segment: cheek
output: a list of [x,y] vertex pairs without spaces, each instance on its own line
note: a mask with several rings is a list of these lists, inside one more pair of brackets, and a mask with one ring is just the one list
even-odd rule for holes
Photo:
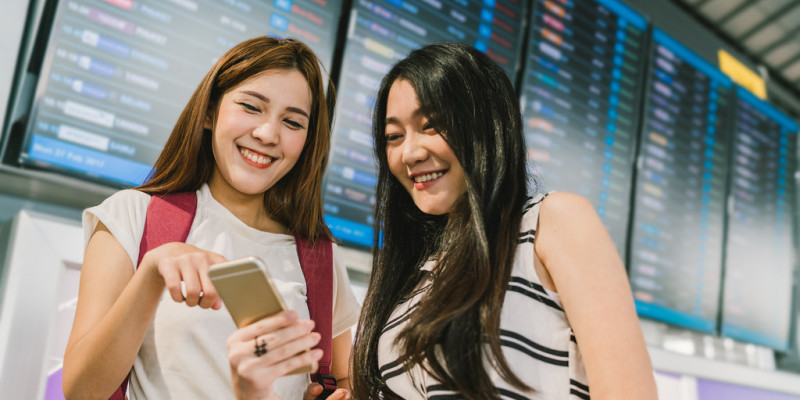
[[390,149],[386,151],[387,161],[390,171],[396,178],[402,182],[402,179],[405,175],[404,168],[400,160],[399,156],[399,152],[395,149]]
[[212,154],[213,154],[215,159],[217,159],[219,155],[220,150],[219,150],[221,145],[219,137],[216,130],[214,130],[212,134],[211,140],[211,144]]
[[463,169],[462,169],[459,164],[457,179],[458,179],[457,188],[458,196],[460,196],[467,192],[467,188],[466,177],[465,177]]
[[219,108],[215,121],[215,131],[220,129],[224,130],[227,128],[229,129],[237,125],[242,123],[242,118],[236,118],[234,113],[225,105]]
[[293,132],[286,136],[285,143],[284,151],[286,155],[294,158],[298,158],[302,153],[305,147],[306,140],[307,138],[307,134],[302,134],[295,132]]

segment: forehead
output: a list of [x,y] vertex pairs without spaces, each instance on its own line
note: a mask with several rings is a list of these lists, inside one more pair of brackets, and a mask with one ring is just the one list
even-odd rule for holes
[[311,87],[303,74],[299,71],[295,69],[274,69],[262,72],[251,77],[231,89],[228,93],[253,91],[267,97],[271,101],[277,101],[290,104],[294,106],[303,105],[310,107],[312,99]]
[[387,118],[412,117],[419,113],[420,105],[416,91],[410,81],[403,79],[399,79],[394,82],[390,88],[387,99]]

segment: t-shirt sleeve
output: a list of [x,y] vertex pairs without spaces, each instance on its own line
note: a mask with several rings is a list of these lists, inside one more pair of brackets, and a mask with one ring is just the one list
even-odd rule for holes
[[145,221],[147,209],[150,199],[150,195],[133,189],[128,189],[117,192],[105,200],[100,205],[83,210],[82,221],[84,237],[84,250],[99,222],[103,223],[128,254],[134,267],[138,258],[139,248]]
[[333,314],[332,329],[333,337],[336,337],[356,324],[360,311],[360,307],[351,288],[345,265],[341,258],[340,254],[336,245],[334,243],[333,248],[334,263]]

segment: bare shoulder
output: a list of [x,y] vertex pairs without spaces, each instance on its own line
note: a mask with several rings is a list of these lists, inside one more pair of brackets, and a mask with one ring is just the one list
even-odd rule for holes
[[604,227],[591,202],[582,196],[565,192],[553,192],[544,199],[540,209],[539,226],[537,232],[537,242],[536,253],[543,261],[553,260],[555,255],[561,258],[566,254],[576,251],[597,250],[597,246],[604,247],[609,245],[613,246]]
[[586,198],[576,194],[565,192],[554,192],[546,196],[542,203],[540,210],[540,219],[549,222],[553,222],[559,225],[575,223],[583,224],[591,220],[599,220],[594,207]]

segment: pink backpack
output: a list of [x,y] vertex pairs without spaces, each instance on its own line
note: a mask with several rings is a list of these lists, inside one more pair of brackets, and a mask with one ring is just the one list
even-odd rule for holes
[[[323,386],[323,393],[317,398],[324,399],[336,390],[337,385],[336,380],[330,373],[332,357],[332,310],[333,288],[333,268],[332,245],[329,239],[320,238],[314,246],[307,240],[295,234],[295,237],[300,264],[307,284],[307,303],[311,319],[315,321],[315,330],[321,334],[320,343],[314,348],[320,348],[325,352],[318,363],[320,369],[310,377]],[[139,253],[138,266],[146,252],[168,242],[186,242],[197,209],[197,198],[195,192],[176,193],[152,196],[147,211],[144,230]],[[130,372],[115,393],[108,400],[124,400],[130,376]]]

